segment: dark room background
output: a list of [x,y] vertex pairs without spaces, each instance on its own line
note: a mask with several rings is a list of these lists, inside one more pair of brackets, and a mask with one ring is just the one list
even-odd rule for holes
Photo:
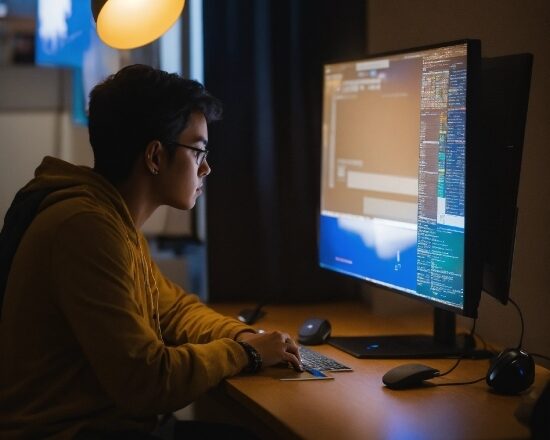
[[209,142],[212,152],[209,161],[213,170],[207,184],[207,193],[209,297],[211,301],[243,300],[281,302],[340,299],[354,295],[356,285],[343,277],[323,271],[317,266],[316,243],[320,169],[322,98],[322,65],[327,62],[362,57],[366,52],[366,2],[362,0],[347,0],[344,7],[330,0],[225,0],[204,0],[205,83],[210,92],[224,103],[224,119],[210,126]]

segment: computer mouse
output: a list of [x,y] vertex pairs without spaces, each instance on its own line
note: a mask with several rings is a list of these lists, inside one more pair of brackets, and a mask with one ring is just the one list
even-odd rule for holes
[[534,383],[535,369],[535,365],[533,359],[528,353],[520,349],[513,348],[505,350],[492,360],[491,364],[486,376],[486,381],[489,386],[497,392],[504,394],[516,394],[529,388]]
[[384,374],[382,381],[388,388],[398,390],[418,387],[423,385],[423,381],[439,376],[440,371],[438,370],[422,364],[402,364],[390,370]]
[[328,320],[320,318],[309,318],[300,326],[298,334],[298,343],[305,345],[316,345],[324,343],[330,335],[331,331],[331,325]]

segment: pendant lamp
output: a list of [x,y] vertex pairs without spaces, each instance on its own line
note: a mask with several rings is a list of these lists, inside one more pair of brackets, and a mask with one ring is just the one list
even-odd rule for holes
[[93,16],[96,22],[97,32],[101,40],[108,45],[117,49],[130,49],[142,46],[151,42],[163,35],[178,19],[184,7],[185,0],[92,0],[91,4]]

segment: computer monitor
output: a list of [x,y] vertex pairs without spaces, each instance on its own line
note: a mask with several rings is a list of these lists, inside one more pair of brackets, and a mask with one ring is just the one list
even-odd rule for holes
[[484,224],[482,236],[485,250],[483,262],[483,291],[494,297],[503,304],[507,303],[509,297],[518,210],[517,203],[524,136],[528,105],[533,58],[532,54],[525,53],[482,59],[482,83],[480,128],[483,159],[482,164],[484,180],[482,198],[482,205]]
[[329,339],[329,343],[359,357],[435,357],[461,354],[473,347],[473,341],[465,335],[455,337],[455,313],[476,318],[482,284],[482,260],[481,235],[483,224],[480,216],[482,177],[479,125],[481,66],[480,44],[479,40],[462,40],[439,45],[390,53],[358,60],[325,64],[324,71],[321,194],[319,225],[319,262],[321,267],[360,279],[433,305],[436,310],[433,335],[365,336]]

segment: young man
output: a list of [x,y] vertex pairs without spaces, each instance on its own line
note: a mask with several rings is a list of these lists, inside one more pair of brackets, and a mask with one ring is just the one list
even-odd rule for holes
[[158,206],[167,205],[180,209],[191,209],[201,193],[206,176],[212,171],[207,161],[208,123],[221,117],[221,106],[199,83],[141,65],[128,66],[95,87],[90,95],[89,132],[95,163],[93,169],[74,165],[46,156],[33,178],[17,195],[8,213],[1,236],[0,293],[4,293],[0,326],[0,438],[72,438],[79,435],[122,435],[152,432],[159,414],[169,413],[184,406],[228,376],[287,361],[299,369],[297,345],[284,333],[256,334],[252,328],[214,312],[165,278],[150,257],[146,240],[138,230]]

